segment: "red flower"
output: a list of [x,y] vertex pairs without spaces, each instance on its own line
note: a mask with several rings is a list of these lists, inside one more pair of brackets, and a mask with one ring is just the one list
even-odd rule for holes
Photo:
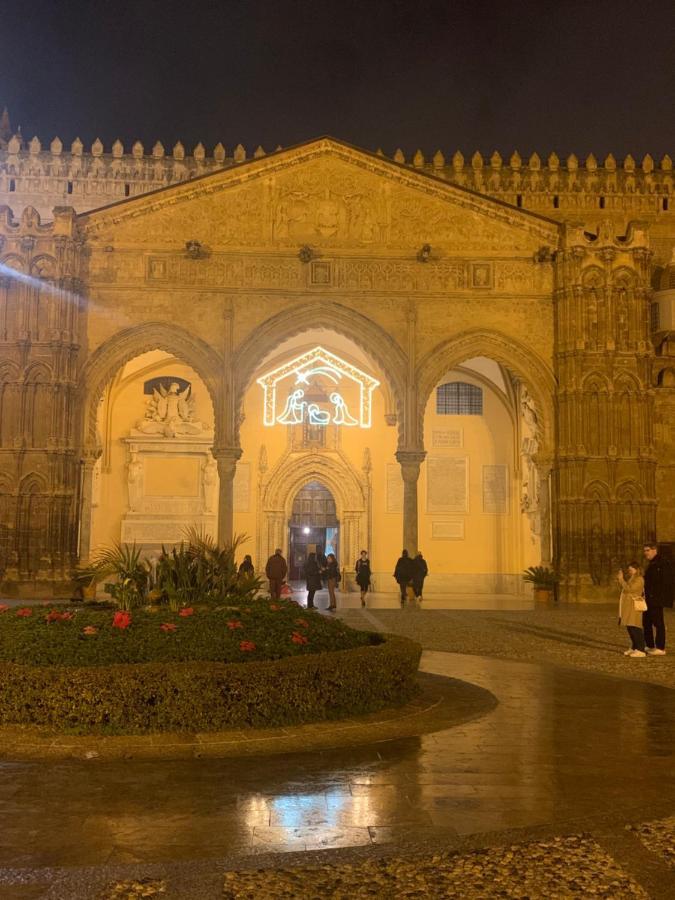
[[173,623],[162,623],[159,628],[165,632],[172,632],[177,629],[177,625]]
[[74,613],[70,611],[69,611],[62,613],[61,617],[62,621],[68,621],[73,619],[74,617]]
[[125,611],[119,611],[115,613],[113,619],[112,626],[121,629],[126,629],[131,623],[131,616],[129,612]]
[[92,625],[88,625],[83,628],[83,633],[86,635],[94,635],[98,633],[98,628]]
[[179,614],[180,617],[188,617],[194,614],[194,609],[190,607],[187,607],[185,608],[180,609]]
[[309,639],[305,636],[297,632],[293,632],[291,639],[293,643],[300,644],[307,644]]
[[243,641],[241,641],[239,647],[240,651],[253,651],[257,648],[254,642],[246,640]]
[[64,615],[66,615],[57,610],[52,610],[44,617],[48,623],[59,621],[61,621]]
[[33,613],[32,608],[28,607],[23,608],[19,608],[16,613],[17,617],[30,617]]
[[4,604],[0,604],[0,613],[6,612],[10,607],[8,605]]
[[304,619],[300,618],[295,620],[295,624],[301,627],[305,628],[309,627],[309,623]]
[[275,611],[277,611],[281,609],[281,607],[277,604],[270,604],[270,610]]
[[237,629],[243,627],[242,622],[237,620],[227,621],[227,627],[231,630]]

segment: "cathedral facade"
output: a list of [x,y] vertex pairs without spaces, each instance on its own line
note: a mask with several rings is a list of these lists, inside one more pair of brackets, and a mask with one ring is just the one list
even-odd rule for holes
[[308,551],[336,551],[349,582],[359,550],[368,549],[378,592],[396,588],[390,573],[402,548],[423,551],[430,567],[428,594],[493,604],[522,593],[521,569],[541,563],[559,570],[565,597],[590,600],[603,595],[618,565],[637,555],[644,540],[675,541],[675,221],[672,160],[541,158],[436,156],[370,153],[327,137],[274,153],[175,148],[94,145],[26,142],[4,122],[0,130],[0,578],[27,593],[65,586],[75,565],[114,541],[135,542],[151,550],[178,542],[192,524],[224,540],[244,532],[257,569],[278,546],[288,553],[292,577],[299,577]]

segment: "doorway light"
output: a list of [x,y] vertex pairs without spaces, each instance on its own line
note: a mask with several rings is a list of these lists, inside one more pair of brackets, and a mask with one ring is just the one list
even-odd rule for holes
[[310,532],[310,528],[306,526],[304,527],[303,528],[303,533],[305,534],[309,534]]

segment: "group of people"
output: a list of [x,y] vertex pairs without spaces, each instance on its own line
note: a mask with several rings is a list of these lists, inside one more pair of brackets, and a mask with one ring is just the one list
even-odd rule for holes
[[619,604],[619,624],[626,626],[631,643],[624,655],[634,658],[643,658],[647,656],[662,656],[666,654],[666,631],[664,617],[664,608],[673,606],[675,594],[675,574],[671,562],[658,552],[658,546],[652,542],[644,545],[643,551],[647,564],[644,574],[638,562],[634,561],[618,573],[618,579],[621,590]]
[[[315,608],[314,600],[316,592],[321,590],[325,581],[329,596],[329,610],[336,610],[336,590],[341,578],[340,570],[335,554],[329,553],[324,557],[314,552],[309,552],[303,571],[306,584],[308,608]],[[393,576],[399,585],[401,596],[401,606],[405,604],[409,587],[411,587],[415,598],[419,603],[423,598],[423,588],[425,579],[428,573],[428,565],[419,551],[414,558],[409,556],[408,551],[404,549],[396,565]],[[281,549],[277,548],[266,564],[265,573],[269,582],[270,594],[273,599],[278,599],[281,595],[288,571],[288,566]],[[355,566],[355,578],[360,590],[362,608],[366,606],[367,595],[372,585],[372,574],[368,551],[362,550]],[[248,555],[240,568],[240,574],[247,561],[252,573],[253,567]]]

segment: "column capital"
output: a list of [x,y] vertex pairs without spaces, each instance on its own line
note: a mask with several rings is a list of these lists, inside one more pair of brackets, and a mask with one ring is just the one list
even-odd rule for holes
[[240,447],[235,447],[218,445],[214,445],[211,450],[213,456],[219,463],[222,459],[223,462],[228,461],[235,463],[239,460],[243,452]]
[[425,450],[398,450],[395,455],[397,460],[402,467],[416,467],[419,471],[419,467],[427,455]]

